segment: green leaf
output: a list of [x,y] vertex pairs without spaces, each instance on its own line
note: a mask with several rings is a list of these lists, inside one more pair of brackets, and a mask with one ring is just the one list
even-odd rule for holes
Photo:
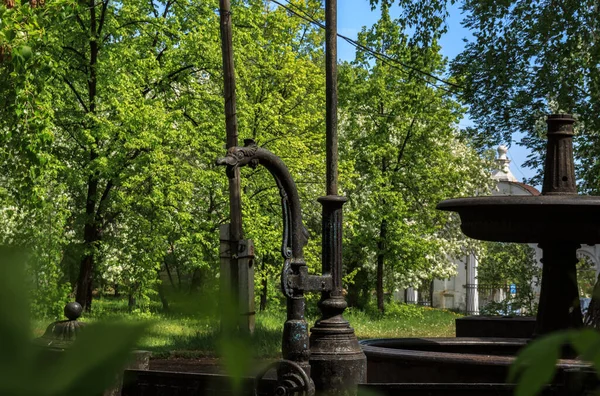
[[26,61],[30,59],[33,53],[31,47],[30,47],[26,45],[20,47],[20,56]]
[[562,347],[569,340],[570,332],[557,332],[535,340],[525,347],[519,354],[509,370],[508,382],[517,382],[517,386],[515,392],[515,396],[533,396],[539,393],[546,384],[550,383],[556,370],[556,363],[559,358]]
[[571,332],[570,341],[582,360],[591,362],[599,376],[600,374],[600,333],[594,329],[583,329],[583,330]]
[[44,370],[40,374],[40,381],[50,394],[61,395],[76,395],[100,393],[114,383],[119,373],[131,357],[131,352],[147,327],[146,323],[124,324],[97,323],[87,326],[81,331],[73,345],[53,364],[44,366]]

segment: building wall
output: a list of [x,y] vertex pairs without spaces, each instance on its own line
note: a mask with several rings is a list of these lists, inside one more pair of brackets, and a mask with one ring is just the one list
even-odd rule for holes
[[466,283],[466,257],[454,263],[456,264],[457,275],[448,279],[435,279],[433,283],[432,306],[437,308],[441,308],[461,311],[462,312],[466,310],[466,290],[464,286]]

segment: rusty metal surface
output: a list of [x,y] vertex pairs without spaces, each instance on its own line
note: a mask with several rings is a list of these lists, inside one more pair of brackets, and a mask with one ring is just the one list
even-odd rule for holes
[[475,239],[491,241],[525,243],[538,243],[542,241],[570,241],[579,243],[590,244],[600,243],[600,197],[594,196],[567,196],[563,195],[549,196],[494,196],[450,199],[439,203],[436,209],[458,212],[461,218],[461,229],[465,235]]
[[[368,361],[367,383],[470,383],[474,384],[489,383],[505,383],[509,368],[517,351],[527,343],[529,339],[465,338],[412,338],[410,339],[377,339],[360,341]],[[558,365],[559,373],[556,378],[557,383],[564,380],[564,371],[569,370],[585,370],[590,366],[576,360],[560,360]]]
[[337,109],[338,101],[337,78],[337,0],[325,0],[325,24],[326,36],[325,40],[326,84],[326,192],[327,195],[338,195],[338,118]]

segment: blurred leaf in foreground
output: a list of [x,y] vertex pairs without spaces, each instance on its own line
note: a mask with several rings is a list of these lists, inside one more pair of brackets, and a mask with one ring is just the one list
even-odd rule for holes
[[515,396],[531,396],[539,394],[544,386],[552,381],[556,370],[556,365],[564,346],[570,344],[578,355],[577,359],[582,361],[591,363],[598,377],[600,377],[600,333],[596,330],[588,328],[579,330],[569,330],[553,333],[545,336],[532,342],[520,352],[509,371],[508,382],[517,382]]
[[515,392],[515,396],[530,396],[538,394],[545,384],[550,383],[554,375],[556,368],[556,363],[559,358],[562,347],[566,344],[570,336],[570,332],[556,332],[543,337],[532,342],[521,351],[510,368],[508,378],[508,382],[518,382]]
[[143,333],[146,324],[104,323],[88,325],[67,351],[51,354],[33,344],[30,330],[24,268],[27,264],[27,255],[21,252],[0,246],[0,394],[10,396],[33,395],[39,396],[66,395],[99,395],[114,383],[119,372],[130,357],[130,353]]
[[238,327],[239,321],[239,314],[233,295],[224,295],[221,304],[221,332],[218,347],[218,351],[226,371],[231,378],[232,392],[237,395],[241,392],[242,378],[250,373],[254,364],[252,342],[251,336],[240,331]]

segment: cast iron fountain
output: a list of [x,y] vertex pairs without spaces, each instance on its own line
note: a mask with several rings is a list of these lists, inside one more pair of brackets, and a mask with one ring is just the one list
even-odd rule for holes
[[[548,140],[542,194],[538,196],[495,196],[449,199],[438,204],[437,209],[458,212],[461,219],[461,228],[465,235],[479,240],[524,243],[538,243],[543,252],[543,267],[541,291],[535,331],[535,337],[555,331],[583,326],[576,276],[576,252],[581,243],[590,244],[600,243],[600,197],[578,196],[576,190],[572,143],[574,118],[567,114],[548,115]],[[524,339],[474,338],[395,339],[367,340],[362,342],[368,361],[368,382],[374,382],[481,382],[503,383],[515,353],[529,341]],[[580,361],[564,359],[559,365],[559,373],[584,367]]]
[[461,229],[468,236],[479,240],[525,243],[538,243],[543,252],[543,268],[541,292],[535,334],[540,335],[561,329],[581,327],[582,320],[577,283],[576,265],[577,261],[576,252],[581,243],[590,244],[600,243],[600,197],[577,195],[572,148],[573,128],[574,119],[570,114],[548,115],[548,138],[542,195],[529,197],[505,196],[453,199],[439,203],[438,209],[459,212],[461,219]]

